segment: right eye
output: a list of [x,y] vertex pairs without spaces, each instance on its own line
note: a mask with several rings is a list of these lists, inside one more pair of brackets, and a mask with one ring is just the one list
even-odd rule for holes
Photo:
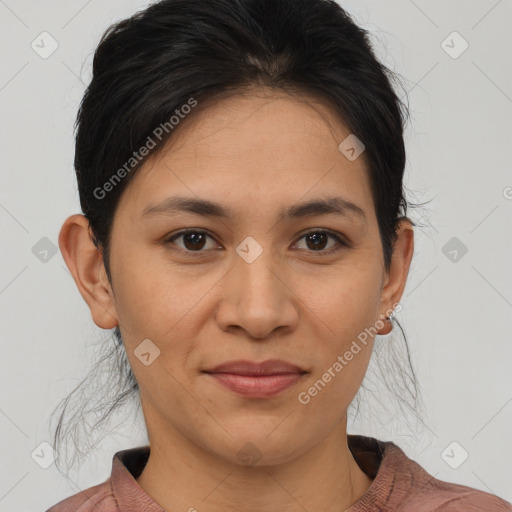
[[[191,253],[206,252],[203,250],[209,237],[212,240],[215,240],[206,231],[195,229],[187,229],[176,233],[164,241],[164,245],[172,244],[177,245],[180,250],[187,253]],[[174,244],[174,240],[182,239],[182,246]]]

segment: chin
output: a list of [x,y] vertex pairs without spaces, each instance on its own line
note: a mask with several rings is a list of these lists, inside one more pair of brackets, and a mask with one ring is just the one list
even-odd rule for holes
[[226,438],[226,449],[221,450],[224,457],[229,452],[229,457],[232,462],[242,466],[271,466],[286,463],[294,459],[309,449],[306,439],[301,445],[301,439],[297,438],[296,432],[289,429],[283,429],[279,433],[275,421],[270,428],[262,428],[257,426],[257,420],[253,420],[252,423],[245,428],[240,424],[237,431],[229,430],[233,437]]

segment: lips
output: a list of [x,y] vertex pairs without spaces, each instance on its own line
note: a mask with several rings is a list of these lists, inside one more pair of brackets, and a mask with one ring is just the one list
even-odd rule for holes
[[222,364],[204,372],[209,375],[224,388],[243,396],[247,398],[269,398],[288,388],[299,381],[308,372],[296,365],[280,360],[269,360],[258,363],[249,361],[238,360]]
[[210,370],[206,370],[206,373],[226,373],[247,376],[258,376],[279,375],[295,373],[295,374],[308,373],[298,366],[282,360],[273,359],[261,362],[260,363],[242,360],[233,361],[221,364],[215,367]]

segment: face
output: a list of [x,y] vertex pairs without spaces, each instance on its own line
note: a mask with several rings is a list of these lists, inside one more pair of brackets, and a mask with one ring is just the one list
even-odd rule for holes
[[[189,120],[160,155],[146,162],[122,195],[113,224],[110,260],[112,276],[112,314],[120,326],[130,364],[140,386],[141,400],[152,446],[163,436],[180,437],[216,456],[239,462],[238,453],[249,442],[256,446],[265,463],[274,464],[293,459],[318,443],[345,418],[346,411],[365,375],[372,348],[371,336],[348,361],[344,356],[365,329],[373,326],[389,308],[391,297],[382,293],[388,283],[364,154],[352,162],[337,147],[350,133],[325,106],[311,98],[299,100],[283,93],[263,91],[259,94],[241,95],[216,103]],[[302,372],[267,380],[254,392],[256,377],[232,379],[209,373],[215,366],[237,360],[257,362],[278,359],[298,367]],[[211,207],[166,201],[177,197],[216,204]],[[337,197],[328,208],[301,205]]]

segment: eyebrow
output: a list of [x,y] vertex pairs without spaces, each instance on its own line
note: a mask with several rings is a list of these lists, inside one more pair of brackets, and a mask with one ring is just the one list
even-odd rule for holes
[[[227,219],[236,217],[235,212],[228,208],[220,204],[205,199],[201,199],[184,196],[171,196],[163,201],[153,205],[148,205],[143,211],[141,215],[141,219],[162,215],[170,215],[180,212],[186,212],[209,217],[215,217]],[[287,207],[281,210],[278,214],[279,220],[287,220],[310,216],[330,214],[335,214],[341,216],[346,216],[357,217],[364,223],[366,223],[366,218],[365,211],[361,207],[349,200],[340,196],[332,196],[324,198],[319,198]]]

